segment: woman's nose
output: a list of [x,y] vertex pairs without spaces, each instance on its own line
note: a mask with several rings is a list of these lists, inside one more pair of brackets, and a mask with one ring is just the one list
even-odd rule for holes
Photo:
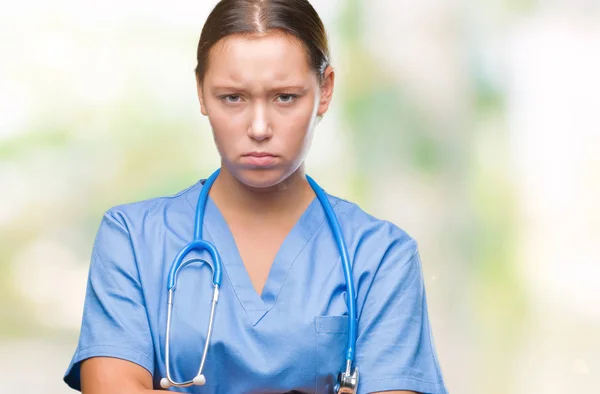
[[272,135],[272,130],[268,120],[268,115],[266,105],[258,104],[253,107],[252,113],[252,118],[249,127],[248,132],[248,136],[253,139],[257,141],[261,141],[270,138]]

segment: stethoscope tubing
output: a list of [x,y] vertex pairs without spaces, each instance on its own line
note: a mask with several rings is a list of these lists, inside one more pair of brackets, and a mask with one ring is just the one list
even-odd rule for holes
[[[202,373],[213,329],[214,316],[222,278],[223,267],[221,257],[214,245],[202,239],[205,210],[210,189],[220,172],[218,168],[205,182],[200,192],[196,206],[193,241],[182,248],[175,258],[170,268],[167,281],[168,299],[167,326],[165,349],[166,365],[166,373],[167,377],[161,380],[161,387],[166,388],[171,386],[180,387],[186,387],[195,384],[202,384],[206,381]],[[207,251],[211,256],[213,263],[211,267],[213,274],[212,280],[214,289],[207,336],[198,373],[193,380],[182,382],[173,381],[170,372],[170,332],[172,312],[176,282],[179,271],[189,264],[197,260],[183,262],[184,258],[192,251]],[[341,258],[347,292],[346,299],[348,314],[348,336],[345,368],[346,374],[350,375],[351,368],[354,361],[357,332],[356,303],[356,294],[349,255],[339,222],[326,194],[320,186],[310,177],[306,176],[308,182],[315,193],[323,209]]]

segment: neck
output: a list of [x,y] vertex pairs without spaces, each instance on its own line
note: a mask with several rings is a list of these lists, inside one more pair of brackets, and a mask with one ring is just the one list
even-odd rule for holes
[[211,197],[224,214],[229,213],[249,217],[259,216],[264,219],[271,218],[275,219],[290,215],[295,216],[298,211],[303,212],[315,196],[305,176],[303,164],[299,169],[281,183],[271,187],[258,189],[247,186],[236,179],[224,166],[210,191]]

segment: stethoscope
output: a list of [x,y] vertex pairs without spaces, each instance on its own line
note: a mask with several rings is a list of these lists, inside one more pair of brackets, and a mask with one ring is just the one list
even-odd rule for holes
[[[171,387],[188,387],[194,385],[203,386],[206,382],[206,378],[202,373],[205,363],[213,328],[214,315],[218,299],[222,276],[222,263],[221,258],[214,245],[202,239],[202,227],[206,204],[210,189],[219,174],[220,168],[207,179],[202,188],[197,203],[193,241],[185,246],[176,256],[171,266],[168,277],[168,303],[165,348],[166,377],[161,379],[160,384],[162,388],[167,389]],[[180,382],[175,382],[172,377],[170,367],[170,333],[174,293],[176,285],[177,276],[180,270],[190,263],[199,261],[194,259],[183,263],[184,258],[192,251],[206,251],[210,254],[213,261],[212,271],[214,287],[206,339],[197,375],[191,380]],[[348,252],[337,217],[325,193],[311,177],[305,176],[323,207],[341,257],[347,289],[348,324],[348,339],[346,351],[345,368],[339,373],[334,390],[336,394],[355,394],[358,384],[359,375],[357,367],[353,367],[357,330],[355,289]]]

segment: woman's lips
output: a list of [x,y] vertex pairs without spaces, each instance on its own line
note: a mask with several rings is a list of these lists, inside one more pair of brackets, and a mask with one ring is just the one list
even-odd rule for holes
[[268,167],[273,165],[277,160],[277,156],[269,153],[261,152],[252,152],[242,156],[242,161],[245,163],[255,167]]

